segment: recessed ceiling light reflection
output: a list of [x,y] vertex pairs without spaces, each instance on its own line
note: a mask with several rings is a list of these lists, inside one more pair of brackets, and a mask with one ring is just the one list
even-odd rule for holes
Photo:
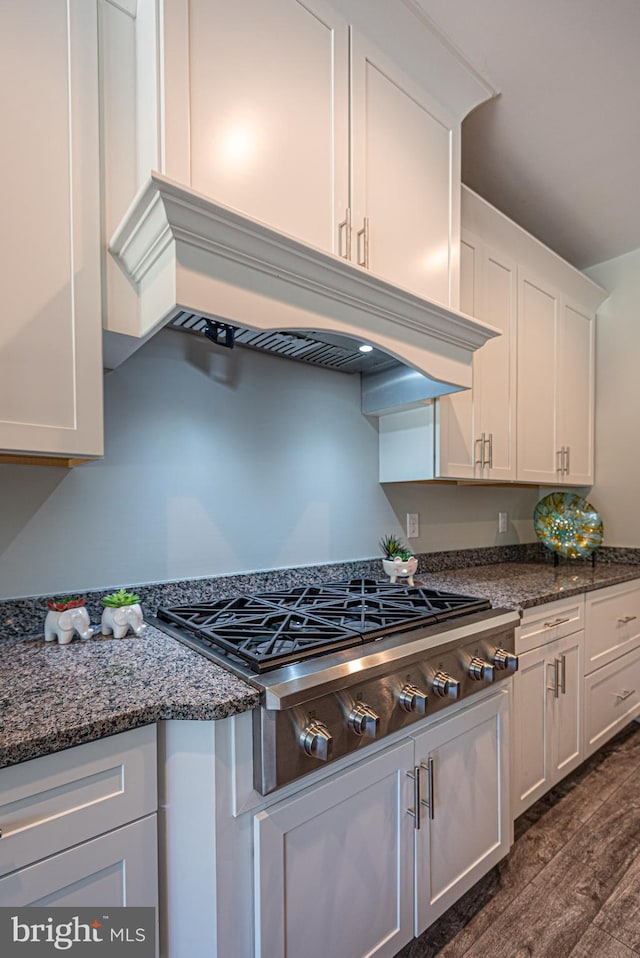
[[363,344],[359,346],[359,351],[363,353],[367,353],[371,352],[373,349],[372,345]]

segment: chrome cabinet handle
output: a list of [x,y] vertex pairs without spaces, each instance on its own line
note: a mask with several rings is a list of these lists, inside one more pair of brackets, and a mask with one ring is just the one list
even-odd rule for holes
[[633,621],[638,618],[635,614],[630,616],[625,616],[617,619],[620,624],[626,624],[629,622]]
[[560,689],[562,694],[566,694],[566,655],[562,653],[560,657],[561,667],[561,672]]
[[564,447],[557,451],[556,455],[557,459],[556,471],[562,475],[564,472]]
[[479,465],[482,470],[485,466],[485,457],[484,453],[485,447],[485,433],[483,432],[479,438],[475,440],[476,450],[479,443],[480,449],[480,459],[475,458],[474,464]]
[[635,689],[627,690],[623,689],[614,693],[616,697],[619,701],[623,701],[632,696],[636,691]]
[[[553,691],[554,695],[554,699],[559,697],[559,662],[557,658],[554,658],[553,663],[553,680],[554,684],[551,686],[547,686],[547,691]],[[548,666],[551,667],[551,663],[548,663]]]
[[[369,218],[364,216],[363,227],[356,233],[358,244],[358,260],[357,258],[358,265],[368,269],[370,256],[369,255],[370,250],[369,249],[370,242],[369,235]],[[360,240],[361,236],[363,240],[363,255],[361,259],[360,255]]]
[[[485,439],[485,432],[482,435],[483,450],[482,455],[483,460],[482,464],[483,468],[486,464],[490,468],[492,468],[493,462],[493,442],[492,433],[488,433],[488,439]],[[488,455],[485,460],[484,449],[485,444],[488,445]]]
[[564,623],[570,621],[570,617],[561,617],[544,623],[544,628],[552,628]]
[[427,763],[421,762],[419,766],[427,772],[427,800],[421,800],[420,804],[428,809],[428,816],[430,820],[434,820],[434,765],[433,758],[428,758]]
[[407,813],[411,815],[414,819],[414,828],[419,831],[420,827],[420,806],[421,802],[420,797],[420,766],[416,765],[413,770],[406,773],[407,776],[413,781],[414,797],[414,805],[407,809]]
[[564,447],[565,458],[564,459],[564,472],[568,475],[570,471],[570,447],[566,446],[568,447]]
[[[351,209],[347,207],[345,214],[345,219],[338,224],[339,255],[347,260],[351,260],[352,227],[351,218]],[[342,241],[343,231],[344,229],[345,241],[345,250],[343,254],[342,250]]]

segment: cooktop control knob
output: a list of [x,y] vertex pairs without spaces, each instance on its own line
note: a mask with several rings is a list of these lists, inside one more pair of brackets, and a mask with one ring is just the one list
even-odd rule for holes
[[514,672],[518,670],[518,656],[503,649],[497,649],[494,655],[494,663],[496,668],[500,670],[508,670]]
[[379,726],[379,716],[369,706],[362,702],[358,702],[349,713],[348,720],[349,727],[359,736],[365,735],[373,739],[377,734]]
[[426,714],[427,700],[427,694],[413,684],[406,684],[401,690],[399,694],[399,702],[401,707],[408,713],[415,712],[422,715]]
[[490,682],[492,682],[494,678],[494,666],[490,663],[478,657],[473,657],[469,663],[468,672],[471,678],[475,680],[484,680]]
[[458,699],[460,692],[460,683],[447,673],[439,670],[434,676],[432,683],[432,687],[434,692],[441,697],[447,696],[454,699]]
[[329,760],[332,756],[332,736],[325,724],[319,721],[314,720],[309,722],[303,730],[300,736],[300,743],[306,753],[311,756],[323,761]]

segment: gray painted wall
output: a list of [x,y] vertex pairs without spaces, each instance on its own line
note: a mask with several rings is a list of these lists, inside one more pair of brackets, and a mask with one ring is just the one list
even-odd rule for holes
[[598,312],[596,347],[596,482],[588,497],[602,515],[606,546],[640,547],[640,513],[638,509],[638,476],[640,472],[640,444],[638,440],[637,418],[640,405],[640,378],[638,370],[640,355],[640,250],[636,250],[586,270],[591,277],[609,291],[610,295]]
[[[403,532],[406,512],[419,512],[422,535],[410,542],[416,553],[535,540],[531,517],[538,490],[479,488],[409,484],[381,486],[377,480],[377,423],[360,414],[359,378],[242,350],[231,353],[186,335],[163,331],[105,380],[105,459],[70,470],[0,465],[0,597],[6,598],[371,557],[378,554],[377,541],[386,532]],[[509,532],[497,535],[497,510],[509,511]]]

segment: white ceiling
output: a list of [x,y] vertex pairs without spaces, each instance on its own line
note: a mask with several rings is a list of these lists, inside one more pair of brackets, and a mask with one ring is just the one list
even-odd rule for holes
[[640,0],[418,0],[421,7],[464,56],[501,92],[499,96],[475,109],[464,121],[462,144],[463,181],[510,217],[581,269],[640,247]]

